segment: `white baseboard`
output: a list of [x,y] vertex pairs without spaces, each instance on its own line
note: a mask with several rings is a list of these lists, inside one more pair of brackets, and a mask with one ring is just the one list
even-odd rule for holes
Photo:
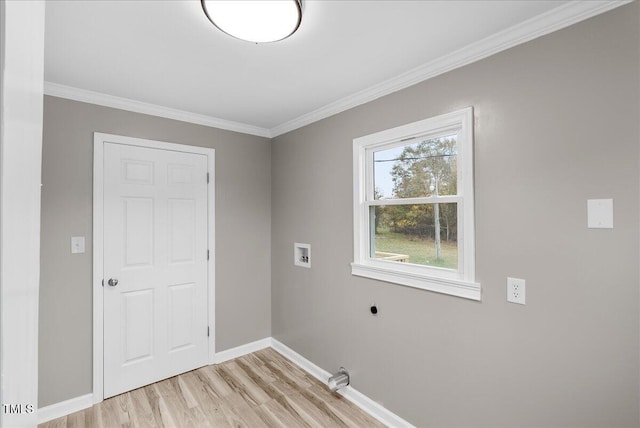
[[[240,346],[216,353],[215,358],[215,364],[219,364],[266,348],[271,347],[326,385],[331,374],[272,337],[268,337]],[[397,428],[415,428],[413,425],[350,386],[337,391],[365,412],[387,426]],[[38,414],[38,423],[43,423],[91,407],[93,403],[93,394],[87,394],[82,396],[71,399],[39,409]]]
[[323,383],[327,385],[328,378],[332,375],[328,371],[324,370],[276,339],[272,338],[272,342],[271,347],[278,352],[312,375]]
[[[416,428],[412,424],[392,412],[381,405],[355,389],[351,386],[339,390],[338,392],[361,409],[382,423],[390,427],[399,428]],[[322,382],[326,384],[331,374],[307,359],[282,343],[271,337],[271,344],[272,348],[315,377]]]
[[271,346],[272,338],[268,337],[263,339],[262,339],[243,345],[223,351],[215,353],[215,364],[219,364],[226,361],[243,356],[248,354]]
[[93,403],[93,394],[90,393],[61,402],[47,406],[38,409],[38,424],[44,423],[57,418],[65,416],[72,413],[92,407]]
[[350,386],[349,386],[339,391],[344,397],[356,405],[364,411],[382,423],[389,427],[400,428],[415,428],[415,426],[389,410],[377,402]]

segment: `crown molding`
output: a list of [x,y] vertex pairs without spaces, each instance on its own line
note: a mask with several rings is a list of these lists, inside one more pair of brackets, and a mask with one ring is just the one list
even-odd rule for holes
[[45,81],[44,84],[44,94],[57,97],[119,109],[150,115],[211,127],[237,132],[258,136],[270,138],[271,134],[269,129],[194,113],[162,106],[78,88]]
[[483,59],[502,51],[569,26],[631,2],[633,0],[609,1],[579,1],[575,0],[494,34],[388,80],[382,82],[331,103],[279,125],[270,130],[271,136],[275,137],[368,102],[416,84],[455,69]]
[[574,0],[563,5],[473,43],[397,76],[345,97],[269,129],[143,102],[45,81],[44,86],[44,94],[53,96],[187,122],[232,131],[269,138],[273,138],[368,102],[485,58],[518,45],[561,29],[629,3],[634,0],[586,1]]

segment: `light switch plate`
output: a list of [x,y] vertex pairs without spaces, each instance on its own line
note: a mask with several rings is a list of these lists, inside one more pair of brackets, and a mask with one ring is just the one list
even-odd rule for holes
[[74,254],[81,253],[85,253],[85,239],[84,235],[79,237],[72,237],[71,240],[71,253]]
[[587,206],[588,228],[598,228],[613,229],[613,199],[591,199],[587,201]]

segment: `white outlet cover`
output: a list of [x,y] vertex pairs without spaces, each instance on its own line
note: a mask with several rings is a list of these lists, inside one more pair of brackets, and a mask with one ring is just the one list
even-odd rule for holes
[[507,277],[507,301],[513,303],[525,305],[526,303],[526,284],[524,279],[514,278]]
[[613,229],[613,199],[591,199],[587,201],[587,212],[588,228],[602,228]]

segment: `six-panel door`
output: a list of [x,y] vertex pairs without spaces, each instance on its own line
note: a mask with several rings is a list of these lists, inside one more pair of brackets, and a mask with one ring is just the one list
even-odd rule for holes
[[207,308],[207,159],[204,155],[110,143],[104,143],[104,394],[105,398],[206,365],[208,352]]

